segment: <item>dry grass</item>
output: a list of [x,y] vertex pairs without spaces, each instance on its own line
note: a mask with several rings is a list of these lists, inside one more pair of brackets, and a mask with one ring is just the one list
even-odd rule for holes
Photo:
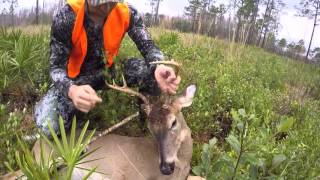
[[43,33],[51,31],[50,30],[50,26],[48,25],[39,25],[37,26],[33,25],[30,25],[26,26],[20,26],[12,28],[8,28],[9,32],[10,31],[14,29],[18,29],[20,30],[25,34],[30,35],[34,35]]

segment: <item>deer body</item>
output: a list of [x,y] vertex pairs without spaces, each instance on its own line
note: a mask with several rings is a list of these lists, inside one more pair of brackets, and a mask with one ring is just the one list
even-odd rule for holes
[[[76,180],[84,178],[91,169],[97,168],[89,179],[94,180],[98,179],[117,180],[174,180],[197,179],[202,178],[188,178],[190,170],[190,165],[192,154],[192,143],[191,132],[185,121],[181,111],[182,107],[187,107],[191,105],[196,90],[196,86],[189,86],[181,96],[176,97],[172,100],[163,102],[158,100],[154,102],[150,102],[145,108],[148,127],[153,137],[128,137],[110,134],[98,138],[89,145],[89,152],[99,147],[99,149],[83,159],[81,164],[74,170],[72,178]],[[34,147],[34,155],[40,156],[39,140]],[[47,155],[52,151],[47,144],[44,149]]]
[[[192,154],[192,143],[191,132],[185,121],[181,111],[185,107],[189,107],[192,103],[196,90],[196,86],[192,85],[187,88],[182,95],[173,97],[167,95],[163,98],[157,97],[154,99],[145,96],[127,87],[124,80],[124,86],[120,87],[116,85],[106,84],[112,89],[130,94],[139,97],[143,102],[142,108],[146,114],[147,118],[147,126],[153,138],[141,137],[127,137],[116,135],[105,135],[95,139],[91,143],[88,150],[90,151],[99,148],[99,149],[83,159],[81,164],[77,166],[73,173],[73,179],[77,180],[85,177],[91,169],[96,169],[94,173],[88,178],[94,180],[99,179],[122,180],[183,180],[187,179],[190,171],[190,165]],[[173,64],[179,68],[179,64],[172,62],[159,62],[163,64]],[[35,145],[36,155],[39,155],[39,143]],[[50,149],[47,145],[45,152],[50,152]],[[193,177],[192,179],[202,179]]]
[[174,173],[170,175],[163,175],[159,168],[159,158],[158,146],[154,139],[145,137],[128,137],[116,135],[107,135],[102,138],[100,138],[91,145],[89,151],[94,149],[100,147],[97,151],[82,161],[89,161],[93,159],[100,159],[89,163],[81,164],[79,169],[74,170],[73,179],[81,179],[89,172],[82,169],[92,169],[97,167],[96,173],[95,173],[88,179],[100,179],[123,180],[185,180],[189,174],[190,170],[190,163],[192,155],[192,141],[189,128],[185,126],[180,137],[184,139],[183,140],[177,155],[177,163],[175,165]]

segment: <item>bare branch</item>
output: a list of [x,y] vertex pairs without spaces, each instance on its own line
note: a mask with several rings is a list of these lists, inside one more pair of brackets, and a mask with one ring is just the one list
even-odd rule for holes
[[91,144],[99,138],[108,134],[112,132],[117,129],[133,120],[135,118],[139,116],[139,112],[136,112],[136,113],[126,118],[117,124],[109,128],[96,136],[92,138],[91,143],[90,141],[89,145]]

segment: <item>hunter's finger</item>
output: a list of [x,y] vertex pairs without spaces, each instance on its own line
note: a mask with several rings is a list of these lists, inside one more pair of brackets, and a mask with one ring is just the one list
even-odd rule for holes
[[96,95],[93,95],[92,97],[92,101],[95,103],[101,103],[102,101],[102,99]]
[[170,89],[169,88],[168,93],[172,95],[176,94],[176,91],[174,90]]
[[176,80],[176,76],[174,75],[172,75],[165,80],[167,81],[165,82],[170,83]]
[[172,84],[177,85],[179,85],[181,82],[181,77],[179,75],[172,83]]
[[89,101],[95,103],[101,103],[102,101],[102,99],[95,94],[89,94],[85,92],[86,93],[82,93],[80,96],[80,98],[86,101]]
[[85,85],[87,86],[84,86],[84,90],[88,93],[94,95],[96,95],[96,91],[89,85]]
[[92,99],[97,95],[93,95],[86,92],[84,92],[79,95],[79,96],[81,99],[89,102],[93,100]]
[[92,103],[89,101],[87,101],[80,99],[77,101],[77,106],[84,108],[91,108],[92,107]]
[[169,85],[170,90],[172,90],[176,91],[178,89],[178,85],[172,84]]

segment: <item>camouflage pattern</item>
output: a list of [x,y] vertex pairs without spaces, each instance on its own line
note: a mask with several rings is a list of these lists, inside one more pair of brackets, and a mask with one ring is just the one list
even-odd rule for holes
[[[105,67],[103,49],[103,37],[102,26],[94,23],[86,14],[84,22],[84,26],[87,33],[88,43],[88,47],[87,54],[78,77],[74,79],[70,79],[67,75],[67,63],[72,47],[71,37],[75,19],[75,15],[69,5],[66,5],[55,13],[51,29],[50,58],[50,74],[53,84],[49,91],[37,104],[35,108],[35,120],[37,125],[46,135],[50,135],[47,126],[49,121],[59,135],[58,118],[60,115],[64,120],[66,129],[70,128],[71,118],[82,113],[75,109],[74,105],[67,95],[70,85],[89,85],[96,90],[103,90],[105,87],[103,71]],[[143,22],[136,9],[129,5],[131,17],[130,25],[128,31],[128,36],[134,41],[145,60],[134,58],[124,61],[125,77],[129,86],[138,86],[140,90],[152,95],[156,95],[160,92],[153,74],[154,74],[155,66],[148,63],[165,59],[162,53],[154,44]]]

